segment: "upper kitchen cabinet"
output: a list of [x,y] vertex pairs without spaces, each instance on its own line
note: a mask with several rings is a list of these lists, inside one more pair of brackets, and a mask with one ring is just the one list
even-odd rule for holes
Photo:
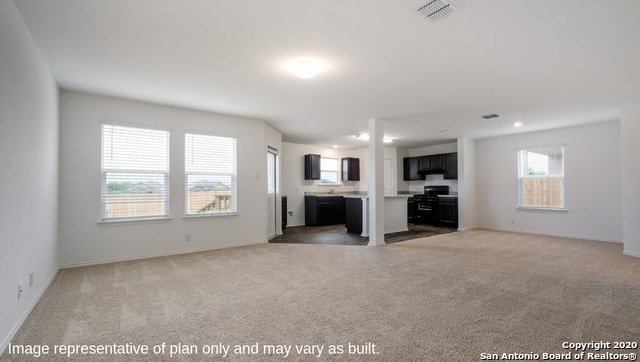
[[405,181],[418,180],[425,180],[425,176],[418,173],[420,169],[420,161],[421,157],[408,157],[403,159],[403,178]]
[[321,180],[321,155],[313,154],[304,155],[304,180]]
[[449,153],[443,155],[444,165],[444,179],[458,179],[458,172],[457,153]]
[[346,158],[342,158],[342,181],[360,181],[360,165],[359,158],[353,158],[350,157]]
[[457,153],[448,153],[446,154],[439,154],[404,158],[403,168],[403,177],[405,181],[418,180],[426,180],[426,175],[435,174],[443,174],[444,179],[458,179],[457,160]]
[[443,154],[436,154],[438,155],[420,156],[420,173],[442,173],[444,166],[444,159]]

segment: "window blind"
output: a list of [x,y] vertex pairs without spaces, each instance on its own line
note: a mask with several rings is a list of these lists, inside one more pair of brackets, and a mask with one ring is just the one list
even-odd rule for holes
[[321,166],[320,164],[321,172],[321,179],[318,183],[336,184],[338,183],[339,165],[339,160],[336,158],[329,158],[321,157]]
[[192,216],[233,213],[237,211],[236,152],[236,138],[230,138],[203,134],[185,133],[185,162],[186,206],[185,215]]
[[555,209],[561,209],[565,208],[564,183],[564,146],[551,147],[532,149],[523,149],[518,151],[518,176],[519,184],[518,193],[519,207],[526,208]]
[[169,132],[165,130],[150,129],[107,124],[102,124],[101,189],[101,220],[153,218],[158,217],[167,217],[169,213]]

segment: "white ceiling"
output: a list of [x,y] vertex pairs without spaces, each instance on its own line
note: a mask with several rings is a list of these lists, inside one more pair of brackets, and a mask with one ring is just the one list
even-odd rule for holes
[[[324,146],[364,147],[366,142],[353,139],[352,135],[367,131],[368,118],[385,119],[385,134],[399,147],[428,146],[461,137],[478,138],[618,119],[620,108],[640,102],[640,0],[456,0],[457,12],[441,21],[431,22],[415,11],[428,0],[217,0],[14,0],[61,89],[84,91],[265,120],[283,134],[283,141]],[[282,70],[282,63],[295,56],[316,56],[330,63],[329,69],[312,80],[300,80]],[[499,113],[502,117],[484,121],[480,116],[490,113]],[[516,120],[525,123],[520,129],[511,126]],[[439,133],[443,129],[452,129],[453,133]]]

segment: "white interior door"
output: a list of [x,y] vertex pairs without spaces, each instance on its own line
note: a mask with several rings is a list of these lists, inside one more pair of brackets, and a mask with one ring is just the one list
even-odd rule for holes
[[277,151],[273,149],[269,148],[267,153],[268,173],[267,177],[268,183],[267,208],[267,234],[268,238],[274,237],[277,233],[277,193],[278,189],[277,182]]

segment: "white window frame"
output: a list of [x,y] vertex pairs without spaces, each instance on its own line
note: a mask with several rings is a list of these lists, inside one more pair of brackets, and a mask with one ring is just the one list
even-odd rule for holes
[[[566,161],[565,145],[553,145],[551,146],[545,146],[525,148],[519,149],[517,153],[518,173],[518,203],[517,208],[520,210],[546,211],[555,211],[566,212],[565,176],[564,172]],[[525,196],[524,183],[528,180],[542,180],[544,179],[560,179],[560,205],[552,205],[548,206],[542,205],[526,205],[524,201]],[[546,170],[534,170],[531,165],[537,162],[531,159],[536,154],[548,154],[550,153],[559,154],[562,160],[560,166],[556,166],[555,169],[547,164]]]
[[[185,163],[184,178],[185,176],[184,217],[187,219],[233,215],[237,215],[237,138],[232,137],[201,132],[187,131],[184,136],[185,144]],[[229,186],[228,209],[222,210],[217,210],[214,203],[212,207],[200,212],[194,212],[190,209],[190,193],[195,186],[193,180],[190,184],[190,176],[193,176],[204,179],[211,178],[213,183],[217,183],[216,179],[229,179],[228,184],[220,182],[225,186]],[[201,154],[210,154],[213,152],[222,152],[222,150],[216,150],[216,142],[231,142],[231,149],[224,151],[229,153],[229,164],[220,165],[214,158],[193,160],[194,155]],[[199,137],[198,142],[189,141],[189,137]],[[221,167],[230,169],[223,171],[220,170]],[[200,145],[199,149],[196,148]]]
[[[332,157],[325,157],[321,156],[320,165],[320,174],[321,176],[319,182],[318,180],[318,185],[326,185],[330,186],[335,185],[341,185],[340,180],[340,159]],[[323,174],[327,173],[331,173],[331,174],[335,173],[336,182],[323,182]],[[332,168],[327,168],[327,162],[335,162],[335,170]]]
[[[103,122],[101,126],[101,205],[100,222],[136,221],[166,219],[170,218],[169,210],[170,190],[170,179],[169,175],[170,169],[170,130],[144,126]],[[162,211],[157,213],[132,216],[113,215],[109,215],[110,206],[118,202],[110,203],[109,183],[114,178],[109,175],[117,175],[116,180],[132,180],[142,186],[144,181],[143,175],[155,175],[162,180],[163,187],[160,194]],[[114,130],[122,131],[120,140],[129,141],[118,145],[114,135]],[[121,160],[112,165],[109,164],[113,157],[117,157]],[[143,205],[149,201],[127,203],[134,205]],[[131,195],[140,195],[145,194],[145,192],[127,194]],[[145,144],[145,140],[154,142]],[[151,167],[154,163],[159,165],[156,167]],[[140,201],[145,197],[139,196]]]

